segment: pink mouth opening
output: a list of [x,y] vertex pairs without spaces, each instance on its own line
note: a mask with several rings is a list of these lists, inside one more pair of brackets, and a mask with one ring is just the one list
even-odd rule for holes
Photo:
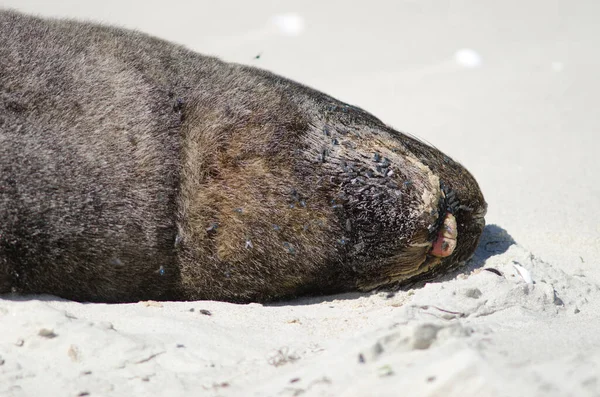
[[450,213],[446,213],[442,226],[435,241],[433,242],[431,252],[432,255],[443,258],[451,255],[455,250],[457,243],[457,227],[456,218]]

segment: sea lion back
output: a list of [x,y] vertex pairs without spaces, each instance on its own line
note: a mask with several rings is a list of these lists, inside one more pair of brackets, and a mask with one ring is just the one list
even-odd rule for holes
[[131,300],[131,290],[143,291],[148,297],[160,298],[169,296],[169,288],[154,289],[152,285],[158,278],[163,286],[175,283],[178,277],[172,247],[176,234],[174,218],[175,190],[178,179],[178,132],[179,116],[172,106],[172,95],[133,67],[122,53],[133,52],[133,48],[123,48],[137,41],[149,46],[133,32],[130,38],[118,38],[129,33],[96,26],[62,21],[47,21],[2,10],[0,20],[0,292],[47,292],[74,299],[84,298],[106,301]]

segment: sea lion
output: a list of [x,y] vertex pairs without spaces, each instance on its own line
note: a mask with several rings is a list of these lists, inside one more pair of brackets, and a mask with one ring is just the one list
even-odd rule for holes
[[372,289],[378,286],[440,274],[458,266],[472,255],[483,229],[486,204],[475,179],[466,169],[433,147],[389,127],[369,113],[300,84],[256,68],[224,62],[139,32],[87,23],[36,18],[11,11],[0,11],[0,293],[49,294],[80,301],[115,302],[212,299],[239,302],[277,300],[301,295]]

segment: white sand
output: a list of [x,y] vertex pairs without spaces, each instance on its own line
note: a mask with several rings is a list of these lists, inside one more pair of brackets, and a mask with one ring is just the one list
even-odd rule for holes
[[[391,296],[355,294],[289,302],[277,305],[234,305],[220,302],[144,303],[125,305],[80,304],[49,297],[6,298],[0,301],[0,396],[19,396],[237,396],[600,396],[600,209],[600,137],[600,117],[598,112],[600,27],[600,2],[593,0],[575,2],[535,0],[437,2],[416,0],[354,3],[348,1],[308,2],[158,1],[0,0],[0,5],[48,15],[84,17],[140,29],[234,61],[258,65],[310,85],[373,112],[388,123],[425,139],[466,165],[478,179],[489,204],[488,226],[474,260],[457,275]],[[503,276],[488,271],[484,268],[496,268]]]

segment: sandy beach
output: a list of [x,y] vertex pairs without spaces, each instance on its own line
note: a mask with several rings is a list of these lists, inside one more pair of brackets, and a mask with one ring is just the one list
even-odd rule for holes
[[46,16],[92,20],[140,30],[226,60],[265,68],[370,111],[389,125],[424,139],[466,166],[476,177],[489,205],[486,229],[474,257],[465,268],[431,283],[410,285],[400,291],[315,297],[279,303],[238,305],[212,301],[182,302],[143,302],[117,305],[76,303],[50,296],[0,297],[0,396],[600,396],[600,180],[598,103],[600,55],[599,1],[541,1],[376,1],[351,4],[347,2],[253,1],[76,1],[0,0],[0,6]]

